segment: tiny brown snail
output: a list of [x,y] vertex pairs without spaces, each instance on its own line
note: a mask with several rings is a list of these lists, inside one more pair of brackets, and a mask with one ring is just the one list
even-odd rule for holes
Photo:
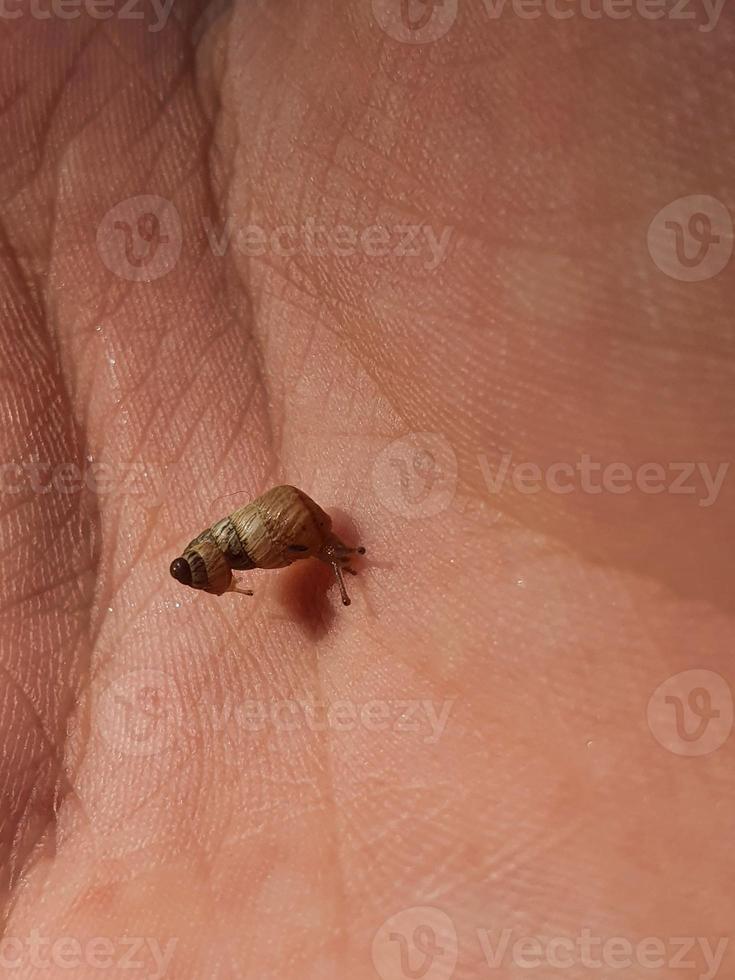
[[343,573],[358,574],[349,564],[351,554],[365,554],[364,547],[348,547],[331,530],[331,518],[307,494],[293,486],[277,486],[214,524],[191,541],[180,556],[174,559],[170,566],[170,575],[180,583],[219,596],[229,591],[252,595],[252,591],[239,589],[233,579],[232,570],[269,569],[285,567],[298,560],[314,557],[330,565],[335,573],[344,606],[351,603],[344,584]]

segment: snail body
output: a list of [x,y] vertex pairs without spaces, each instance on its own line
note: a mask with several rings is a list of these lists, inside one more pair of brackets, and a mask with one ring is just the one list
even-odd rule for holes
[[304,492],[293,486],[277,486],[251,502],[216,522],[191,541],[180,556],[171,563],[170,573],[179,583],[216,595],[230,591],[253,594],[234,585],[232,571],[282,568],[304,558],[314,557],[330,565],[334,571],[339,586],[343,604],[349,605],[350,601],[344,585],[343,572],[357,574],[349,563],[351,554],[366,552],[364,548],[346,546],[331,530],[331,518]]

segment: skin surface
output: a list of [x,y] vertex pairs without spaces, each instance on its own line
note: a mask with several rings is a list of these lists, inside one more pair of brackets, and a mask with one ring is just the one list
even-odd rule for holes
[[[713,976],[699,944],[682,952],[673,937],[729,938],[735,918],[733,889],[732,578],[735,472],[708,504],[703,478],[689,478],[693,493],[673,492],[670,463],[727,463],[735,437],[733,346],[735,260],[699,283],[664,274],[647,245],[648,227],[662,207],[692,194],[709,195],[733,212],[733,11],[703,32],[700,20],[489,16],[481,3],[461,4],[456,21],[434,43],[402,44],[379,25],[368,2],[240,2],[231,7],[179,5],[160,31],[148,5],[143,19],[0,18],[2,460],[14,464],[0,494],[2,722],[0,851],[4,908],[3,976],[162,976],[151,943],[166,951],[167,977],[326,980],[625,976],[626,980]],[[200,529],[279,482],[299,485],[333,516],[338,534],[369,549],[344,610],[328,569],[313,561],[237,577],[255,596],[205,597],[171,580],[168,564]],[[665,491],[589,492],[576,471],[531,493],[512,466],[578,463],[585,455],[600,464],[663,465]],[[575,941],[587,930],[599,944],[528,971],[510,949],[493,969],[485,957],[503,933]],[[119,250],[128,234],[138,258],[149,249],[135,222],[152,204],[119,205],[145,194],[167,201],[150,265],[132,266]],[[692,742],[697,710],[674,723],[694,687],[719,713]],[[389,230],[388,255],[350,240],[376,225]],[[600,955],[608,939],[655,945],[624,968],[625,947]],[[419,255],[398,254],[401,225],[419,226]],[[666,678],[694,669],[709,672],[679,685],[648,704]],[[424,229],[449,236],[445,255],[435,263]],[[238,234],[252,224],[268,239],[255,248]],[[735,948],[725,950],[717,976],[733,976]],[[495,489],[487,485],[511,453],[511,469]],[[309,220],[323,229],[316,249],[303,232]]]

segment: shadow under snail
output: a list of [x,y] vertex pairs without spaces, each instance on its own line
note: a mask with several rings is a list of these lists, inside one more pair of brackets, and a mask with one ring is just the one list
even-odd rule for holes
[[238,588],[231,572],[258,568],[269,569],[285,567],[299,560],[314,557],[331,566],[337,579],[343,605],[349,605],[351,601],[345,588],[343,572],[356,575],[356,570],[349,564],[351,555],[365,553],[365,547],[348,547],[331,529],[332,519],[307,494],[295,487],[283,485],[273,488],[203,531],[187,545],[181,556],[174,559],[170,566],[170,574],[181,584],[219,596],[227,592],[253,595],[252,591]]

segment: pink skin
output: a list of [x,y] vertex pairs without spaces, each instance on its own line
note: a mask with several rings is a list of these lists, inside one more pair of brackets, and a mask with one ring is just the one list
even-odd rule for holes
[[[139,952],[145,973],[122,968],[121,935],[174,940],[167,976],[368,980],[390,956],[399,977],[401,942],[418,970],[424,912],[379,929],[400,910],[429,906],[451,918],[460,946],[454,977],[518,977],[511,953],[491,972],[477,930],[521,936],[662,939],[662,963],[623,969],[626,980],[672,977],[670,937],[726,937],[733,926],[733,738],[695,759],[671,752],[673,699],[647,724],[649,698],[669,676],[698,667],[733,683],[733,475],[707,507],[705,492],[615,492],[619,473],[599,494],[584,490],[579,472],[569,493],[512,467],[582,461],[628,464],[729,461],[735,439],[732,312],[735,307],[735,264],[699,284],[664,275],[647,252],[647,228],[661,207],[687,194],[712,194],[735,214],[731,11],[707,34],[686,20],[489,17],[482,3],[461,4],[457,23],[436,43],[403,45],[382,31],[366,3],[241,3],[211,22],[184,12],[153,34],[139,20],[0,20],[3,75],[2,458],[25,466],[3,477],[23,484],[2,496],[3,860],[8,937],[76,940],[110,940],[108,976],[154,975],[151,950]],[[330,567],[315,561],[235,576],[255,597],[201,595],[172,581],[167,564],[195,531],[228,511],[216,497],[241,490],[232,508],[280,481],[300,485],[334,516],[336,533],[369,549],[343,609]],[[123,213],[96,232],[110,208],[140,194],[173,201],[182,226],[163,224],[173,268],[152,282],[132,282],[110,271],[100,254],[139,227]],[[376,225],[450,229],[448,251],[435,263],[424,233],[417,256],[346,240]],[[451,976],[452,936],[443,934],[429,980]],[[438,476],[450,482],[434,513],[421,512],[421,494]],[[439,435],[423,452],[390,445],[413,432]],[[603,976],[577,955],[559,977]],[[306,715],[295,703],[337,704],[332,716]],[[511,452],[513,465],[495,493],[486,484]],[[307,220],[320,227],[316,249],[303,244]],[[38,976],[27,951],[13,977]],[[718,976],[735,973],[735,952],[727,949]],[[244,226],[280,231],[281,247]],[[101,975],[82,961],[74,977]]]

